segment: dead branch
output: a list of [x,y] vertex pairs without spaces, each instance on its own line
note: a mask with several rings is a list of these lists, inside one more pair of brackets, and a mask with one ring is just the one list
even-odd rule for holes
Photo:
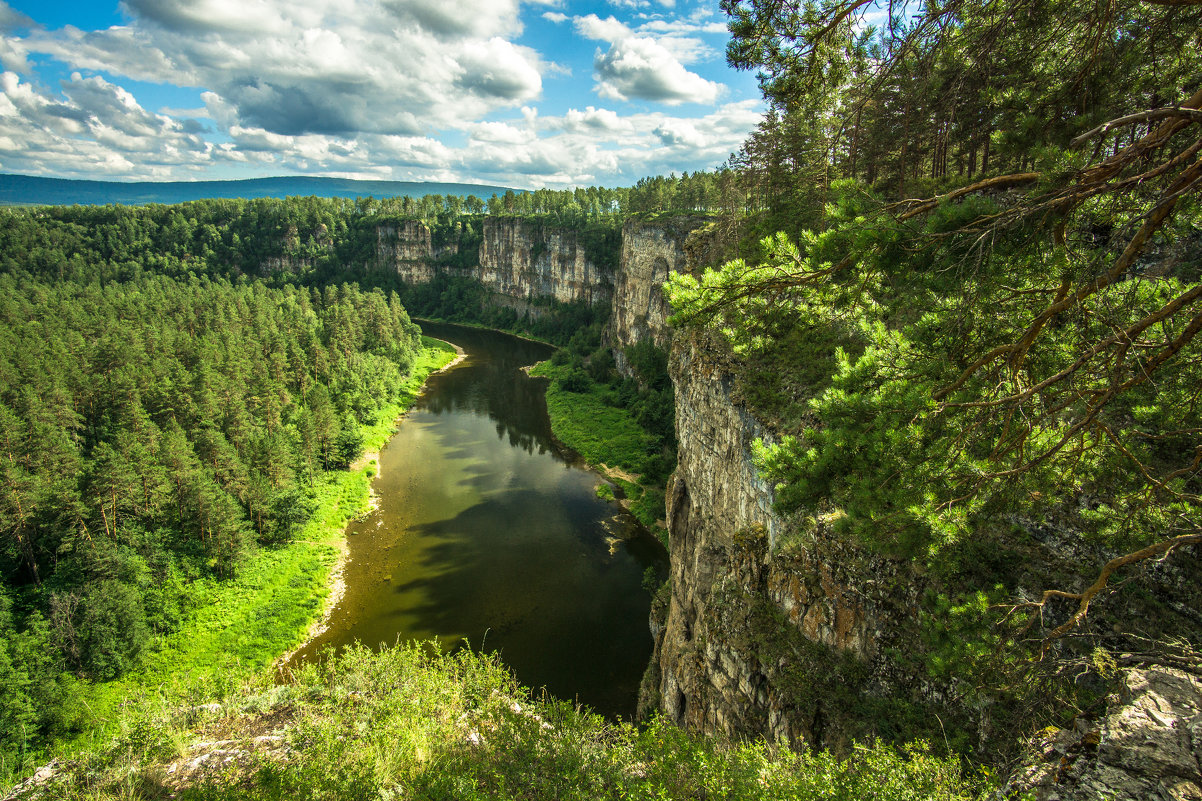
[[1186,534],[1164,540],[1136,551],[1115,558],[1106,563],[1093,583],[1080,593],[1072,593],[1059,590],[1044,590],[1040,601],[1017,605],[1014,609],[1037,609],[1041,611],[1048,602],[1054,598],[1079,601],[1078,608],[1070,619],[1055,629],[1044,638],[1041,653],[1045,654],[1053,642],[1076,628],[1086,617],[1091,603],[1098,594],[1107,588],[1111,576],[1117,571],[1127,566],[1156,557],[1167,555],[1180,546],[1202,543],[1202,534]]
[[1031,172],[1000,176],[980,181],[945,194],[924,200],[918,201],[918,205],[899,216],[899,220],[904,221],[935,208],[942,202],[959,198],[974,192],[995,189],[1006,189],[1035,182],[1042,177],[1041,173]]
[[1096,136],[1103,135],[1114,129],[1135,123],[1152,121],[1175,117],[1181,117],[1196,122],[1202,122],[1202,111],[1190,108],[1174,107],[1166,107],[1157,109],[1130,114],[1104,123],[1074,138],[1070,143],[1070,147],[1075,147]]

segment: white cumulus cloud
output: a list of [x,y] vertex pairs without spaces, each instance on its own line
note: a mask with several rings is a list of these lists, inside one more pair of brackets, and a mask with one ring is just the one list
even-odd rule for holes
[[615,100],[641,99],[677,105],[687,102],[714,104],[722,94],[723,86],[687,69],[683,64],[697,58],[705,49],[703,44],[693,39],[677,37],[657,37],[639,34],[612,16],[605,19],[591,14],[573,19],[579,35],[609,43],[608,50],[598,49],[594,61],[596,91],[603,98]]
[[[662,0],[650,4],[647,14],[567,16],[562,0],[125,0],[126,23],[95,31],[41,28],[0,3],[0,171],[144,180],[294,174],[411,180],[486,182],[522,187],[633,183],[647,174],[716,168],[736,149],[761,118],[759,101],[722,102],[723,87],[691,71],[688,65],[717,55],[700,37],[714,25],[712,11],[665,14]],[[587,66],[592,43],[600,43],[592,60],[596,105],[542,107],[544,80],[562,88],[575,62],[567,49],[553,52],[571,66],[557,65],[521,41],[523,16],[540,26],[555,22],[567,43],[575,36],[591,41],[580,53]],[[192,89],[167,102],[179,108],[146,109],[134,80]],[[696,113],[630,113],[626,100],[676,106],[692,102],[711,106]],[[43,68],[54,60],[68,65],[56,81]]]
[[544,65],[537,52],[509,41],[521,31],[518,0],[345,0],[291,0],[123,0],[131,24],[88,33],[71,27],[32,34],[22,42],[29,50],[52,56],[72,66],[146,81],[203,88],[216,97],[237,123],[288,135],[366,132],[412,135],[459,125],[503,108],[536,99],[541,94]]

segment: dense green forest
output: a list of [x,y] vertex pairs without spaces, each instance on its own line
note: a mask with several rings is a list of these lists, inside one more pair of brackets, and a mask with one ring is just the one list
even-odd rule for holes
[[[5,772],[21,770],[46,744],[92,728],[91,684],[138,674],[161,643],[181,633],[219,582],[237,578],[249,555],[286,546],[310,520],[328,490],[324,473],[346,467],[361,451],[364,430],[385,426],[422,346],[405,307],[429,316],[514,330],[567,346],[575,364],[598,354],[607,312],[599,306],[552,304],[534,316],[495,307],[479,281],[443,275],[428,285],[405,286],[393,272],[373,269],[378,226],[404,219],[425,219],[436,243],[455,237],[462,253],[474,260],[485,206],[473,198],[432,197],[413,200],[209,200],[175,206],[37,208],[0,210],[0,439],[4,444],[0,518],[5,569],[0,578],[0,741]],[[605,190],[493,197],[489,205],[539,225],[571,226],[598,260],[616,266],[622,214]],[[646,192],[661,197],[714,184],[701,177],[645,182]],[[618,382],[611,360],[595,359],[596,377]],[[294,579],[307,563],[283,556]],[[614,404],[639,401],[633,387]]]
[[580,231],[583,245],[600,266],[616,267],[621,222],[629,214],[639,212],[716,212],[741,205],[732,174],[721,172],[642,179],[634,188],[515,191],[483,200],[474,196],[430,195],[419,198],[304,198],[241,200],[211,199],[170,206],[74,206],[0,209],[0,268],[57,280],[124,280],[149,272],[174,275],[196,273],[234,277],[245,274],[264,277],[283,270],[272,258],[298,265],[286,279],[319,285],[339,280],[380,281],[384,277],[370,274],[369,265],[375,257],[380,225],[419,219],[429,225],[435,249],[455,240],[459,256],[448,256],[450,266],[474,266],[484,216],[517,216],[530,221]]
[[[800,435],[765,453],[764,462],[783,484],[782,502],[790,509],[827,497],[846,513],[842,525],[909,553],[932,553],[957,540],[992,501],[1051,509],[1099,486],[1108,491],[1079,515],[1086,529],[1121,545],[1197,531],[1199,375],[1200,226],[1198,136],[1202,55],[1199,10],[1188,4],[1121,3],[1105,13],[1066,3],[1035,9],[1023,0],[980,6],[966,1],[931,7],[910,22],[898,11],[879,32],[857,23],[867,4],[853,0],[800,11],[788,3],[731,1],[731,63],[757,71],[773,111],[736,160],[760,208],[748,226],[782,231],[758,243],[756,256],[674,284],[678,322],[707,322],[727,333],[754,373],[750,399]],[[800,369],[774,370],[771,363],[797,354]]]
[[400,395],[419,347],[420,332],[394,297],[344,284],[315,290],[195,277],[146,276],[121,283],[47,281],[0,274],[0,435],[3,477],[0,504],[4,572],[0,579],[0,745],[11,755],[74,727],[71,693],[79,680],[110,680],[135,667],[151,640],[174,632],[195,601],[191,588],[197,578],[234,576],[251,551],[285,544],[314,511],[315,482],[325,470],[345,467],[361,450],[362,433]]

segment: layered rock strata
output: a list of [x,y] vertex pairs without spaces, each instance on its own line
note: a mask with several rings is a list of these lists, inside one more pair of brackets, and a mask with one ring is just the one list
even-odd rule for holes
[[532,300],[549,298],[562,303],[583,302],[591,304],[608,301],[612,293],[612,276],[596,266],[581,243],[578,233],[570,230],[545,227],[537,223],[514,218],[489,217],[484,220],[482,242],[480,246],[478,279],[495,294],[515,299]]
[[611,315],[606,340],[613,350],[620,371],[629,377],[631,373],[624,352],[627,347],[649,340],[661,349],[669,345],[671,331],[668,321],[672,311],[662,289],[671,273],[698,273],[708,266],[716,265],[722,258],[721,240],[704,218],[685,216],[666,221],[647,222],[634,219],[628,220],[623,226],[620,268],[615,275]]
[[378,267],[393,270],[407,283],[419,284],[431,282],[436,274],[430,228],[419,221],[410,220],[396,224],[382,225],[377,228],[376,259]]
[[459,252],[459,242],[454,239],[441,247],[434,246],[430,229],[419,220],[380,226],[377,230],[375,268],[396,272],[406,283],[420,284],[430,282],[440,273],[477,279],[493,293],[498,303],[522,310],[536,308],[539,301],[552,300],[564,303],[582,302],[591,304],[608,301],[612,294],[613,278],[610,272],[598,266],[586,249],[575,231],[544,226],[538,222],[512,218],[487,217],[484,221],[475,267],[453,267],[438,263],[441,257]]

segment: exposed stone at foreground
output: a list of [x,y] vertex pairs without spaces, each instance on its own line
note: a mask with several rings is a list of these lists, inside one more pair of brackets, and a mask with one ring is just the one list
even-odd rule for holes
[[1073,729],[1047,731],[1034,744],[1033,764],[1013,775],[1006,790],[1011,793],[1032,792],[1036,801],[1093,801],[1097,799],[1138,799],[1150,801],[1197,801],[1202,798],[1202,683],[1197,676],[1166,667],[1125,670],[1119,691],[1110,697],[1106,716],[1095,722],[1079,721]]

